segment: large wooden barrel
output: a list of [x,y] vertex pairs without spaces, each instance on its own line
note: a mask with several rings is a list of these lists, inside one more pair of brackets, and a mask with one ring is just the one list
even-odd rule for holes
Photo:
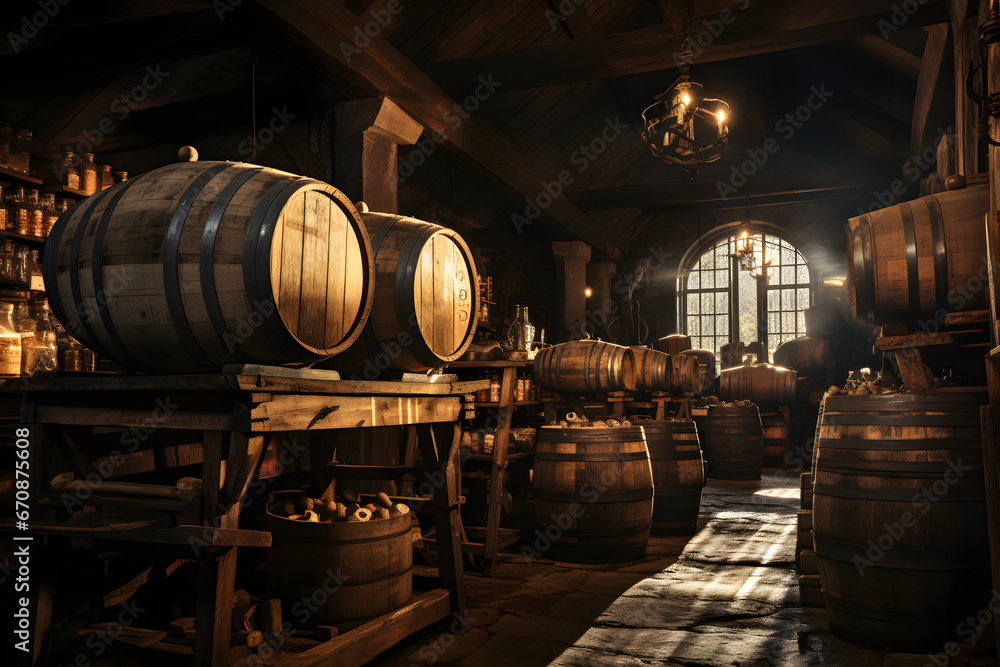
[[803,337],[788,341],[779,346],[774,354],[774,365],[794,370],[801,376],[811,376],[824,374],[832,370],[836,364],[832,344],[829,340],[817,338]]
[[667,390],[671,395],[682,396],[686,393],[701,393],[705,380],[704,376],[705,372],[701,366],[697,356],[682,354],[670,356],[670,371]]
[[533,545],[544,556],[560,561],[587,563],[609,563],[635,560],[644,557],[651,525],[653,502],[653,482],[649,456],[641,427],[598,428],[594,427],[562,428],[555,425],[539,428],[533,475],[533,491],[536,520],[546,543]]
[[711,478],[733,480],[747,480],[760,479],[763,459],[763,435],[760,417],[757,406],[724,406],[714,405],[708,407],[707,416],[709,435],[704,445],[704,454],[707,465],[706,475]]
[[724,401],[749,400],[761,407],[777,407],[795,405],[797,376],[796,371],[767,364],[750,364],[723,370],[719,379],[719,398]]
[[957,629],[964,619],[985,608],[992,598],[979,408],[988,401],[985,392],[940,392],[936,393],[826,397],[819,430],[820,442],[814,475],[813,530],[821,580],[832,632],[842,640],[886,652],[938,652],[947,641],[962,641]]
[[60,216],[47,241],[43,259],[45,286],[52,310],[63,326],[86,346],[132,370],[167,373],[219,371],[226,364],[251,362],[273,364],[322,360],[349,347],[358,336],[367,319],[373,299],[372,256],[368,235],[353,204],[335,188],[319,181],[255,165],[225,162],[189,162],[162,167],[120,183],[80,202]]
[[639,391],[667,391],[670,387],[673,374],[672,358],[664,353],[644,347],[634,346],[631,349],[635,357],[635,389]]
[[699,443],[699,435],[694,421],[685,420],[658,421],[650,419],[639,419],[632,422],[643,427],[651,463],[654,488],[653,521],[651,533],[655,535],[668,535],[691,534],[696,532],[702,492],[705,485],[704,461]]
[[599,341],[581,340],[556,345],[541,351],[536,355],[533,366],[533,379],[536,384],[548,390],[564,394],[592,396],[615,391],[632,390],[636,389],[636,361],[633,349]]
[[[269,594],[292,600],[311,599],[318,609],[315,615],[321,620],[342,621],[360,619],[383,614],[406,604],[412,597],[412,563],[411,514],[396,514],[388,519],[356,522],[311,523],[291,520],[265,513],[264,528],[272,534],[272,547],[267,550],[267,586]],[[313,595],[319,590],[325,591],[323,596]]]
[[679,354],[694,358],[698,361],[699,367],[699,380],[694,389],[694,393],[699,396],[714,395],[716,376],[716,367],[715,356],[712,351],[704,349],[686,349]]
[[763,436],[763,467],[783,467],[791,445],[791,418],[781,411],[769,411],[760,413]]
[[436,224],[400,215],[364,212],[362,218],[370,236],[375,257],[375,304],[363,334],[351,348],[323,365],[358,379],[373,379],[391,370],[420,372],[458,360],[471,344],[477,327],[479,308],[478,277],[472,252],[459,234]]
[[657,341],[656,348],[660,351],[664,352],[673,356],[678,355],[685,350],[691,349],[691,340],[689,336],[681,334],[671,334],[661,338]]
[[848,284],[852,313],[856,319],[873,324],[897,322],[915,323],[923,319],[933,319],[937,311],[975,310],[987,308],[987,260],[984,217],[989,207],[988,187],[984,184],[923,197],[852,218],[848,222],[847,240]]
[[757,362],[765,363],[769,360],[765,359],[766,354],[762,344],[758,342],[749,343],[737,342],[732,342],[720,346],[720,368],[723,370],[744,364],[744,356],[754,354]]

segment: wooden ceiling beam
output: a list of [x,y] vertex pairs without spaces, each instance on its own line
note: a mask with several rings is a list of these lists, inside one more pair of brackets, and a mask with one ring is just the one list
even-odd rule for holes
[[910,150],[912,155],[917,155],[922,151],[925,131],[935,94],[938,89],[939,76],[948,40],[949,28],[947,22],[928,27],[928,35],[919,75],[914,105],[911,132]]
[[915,79],[919,76],[922,58],[913,54],[907,50],[879,36],[873,35],[867,35],[853,40],[856,46],[867,54],[872,55],[889,65],[894,70],[910,78]]
[[684,36],[686,28],[687,14],[684,0],[656,0],[656,3],[665,25],[670,28],[674,36],[679,37]]
[[[621,257],[621,251],[609,232],[584,213],[564,196],[550,196],[546,187],[554,178],[537,172],[526,157],[522,157],[510,142],[474,113],[469,113],[415,64],[382,37],[375,36],[366,44],[359,44],[355,29],[361,23],[359,17],[337,2],[318,3],[307,0],[257,0],[248,8],[255,11],[332,70],[370,95],[385,95],[435,134],[442,148],[461,164],[482,172],[524,207],[524,213],[534,213],[524,200],[539,203],[540,210],[535,218],[549,221],[565,232],[588,243],[596,250],[616,260]],[[485,72],[479,85],[480,97],[486,98],[505,84]],[[523,231],[512,219],[512,228]]]
[[[517,50],[435,63],[427,70],[440,85],[468,89],[485,72],[503,82],[504,92],[535,87],[622,76],[673,68],[683,40],[673,35],[672,28],[661,25],[627,33],[576,39],[568,43],[535,46]],[[802,0],[779,0],[738,11],[734,10],[728,25],[721,24],[721,33],[698,53],[696,62],[703,63],[746,57],[807,46],[941,23],[948,19],[943,0],[928,0],[908,17],[894,0],[843,0],[836,3],[816,1],[804,8]],[[700,22],[696,21],[691,30],[697,38]]]

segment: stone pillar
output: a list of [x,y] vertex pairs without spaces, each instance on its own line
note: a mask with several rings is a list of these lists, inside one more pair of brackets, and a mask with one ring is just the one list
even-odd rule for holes
[[614,288],[618,273],[618,267],[615,263],[608,261],[597,261],[586,264],[586,272],[587,286],[593,291],[587,302],[587,331],[594,337],[606,338],[605,325],[614,317],[618,310]]
[[415,144],[424,128],[387,97],[374,99],[346,102],[336,106],[336,125],[334,179],[336,186],[355,202],[364,201],[372,212],[398,213],[398,146]]
[[591,256],[591,246],[581,241],[553,241],[552,246],[555,263],[556,289],[554,300],[552,329],[549,342],[562,342],[582,338],[585,331],[587,302],[585,294],[587,274],[586,266]]

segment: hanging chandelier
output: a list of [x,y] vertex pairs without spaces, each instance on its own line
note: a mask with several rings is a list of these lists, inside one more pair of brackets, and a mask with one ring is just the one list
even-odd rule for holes
[[691,81],[689,69],[694,59],[690,30],[693,14],[693,0],[688,5],[687,33],[678,59],[682,68],[681,76],[663,93],[655,97],[653,102],[642,113],[644,123],[643,138],[649,145],[653,154],[668,163],[676,165],[686,177],[695,178],[701,165],[716,161],[725,155],[728,145],[730,107],[728,103],[705,90],[701,84]]

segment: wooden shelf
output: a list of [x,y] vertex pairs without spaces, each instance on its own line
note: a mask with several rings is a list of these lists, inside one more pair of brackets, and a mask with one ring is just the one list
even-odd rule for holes
[[40,179],[34,178],[25,173],[2,166],[0,166],[0,177],[6,177],[11,179],[14,181],[30,185],[35,185],[40,186],[44,182]]
[[90,196],[92,196],[78,189],[74,189],[61,185],[44,185],[39,190],[40,194],[49,194],[66,195],[83,198]]
[[171,527],[157,526],[151,521],[136,521],[106,525],[31,522],[28,531],[18,531],[14,520],[0,520],[0,532],[31,536],[44,535],[94,539],[104,539],[157,544],[191,545],[241,547],[271,547],[271,536],[269,532],[237,529],[215,528],[194,525]]
[[22,242],[33,248],[39,249],[44,248],[45,238],[19,234],[9,230],[0,230],[0,238],[8,238],[12,240]]
[[[482,407],[485,408],[493,407],[499,409],[502,405],[498,402],[477,402],[473,405],[478,408]],[[542,401],[538,400],[539,401],[516,401],[514,404],[515,407],[542,405]]]

